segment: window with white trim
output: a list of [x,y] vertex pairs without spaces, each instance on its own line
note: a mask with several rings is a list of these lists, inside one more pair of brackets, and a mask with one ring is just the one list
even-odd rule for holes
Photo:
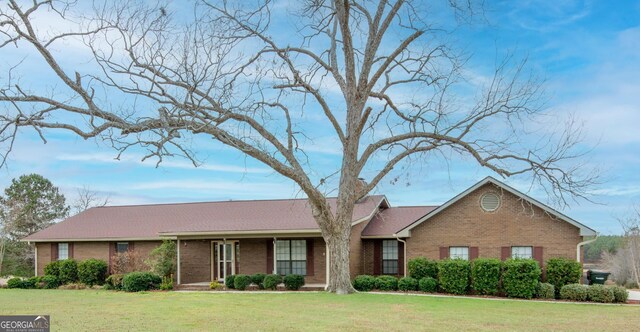
[[277,273],[281,275],[297,274],[298,275],[306,275],[307,255],[307,245],[306,240],[276,240],[276,251]]
[[59,243],[58,246],[58,260],[64,260],[69,258],[69,244],[67,243]]
[[382,240],[382,274],[398,274],[399,267],[398,260],[398,240]]
[[515,246],[511,247],[511,257],[514,258],[529,259],[533,258],[533,248],[530,246]]
[[449,247],[449,257],[452,259],[458,259],[469,260],[469,248],[467,247]]
[[124,253],[128,251],[129,249],[129,243],[127,242],[117,242],[116,245],[116,253]]

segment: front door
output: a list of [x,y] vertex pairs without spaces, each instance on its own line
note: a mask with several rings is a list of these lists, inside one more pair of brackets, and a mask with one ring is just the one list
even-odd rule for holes
[[237,274],[237,262],[239,245],[239,241],[214,241],[212,244],[212,257],[214,257],[214,262],[212,272],[213,279],[218,280],[223,282],[226,276]]

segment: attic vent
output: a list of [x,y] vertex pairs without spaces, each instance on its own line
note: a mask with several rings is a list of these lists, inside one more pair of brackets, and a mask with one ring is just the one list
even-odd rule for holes
[[483,210],[489,212],[493,212],[493,211],[497,210],[500,205],[500,197],[494,193],[486,193],[481,197],[480,204]]

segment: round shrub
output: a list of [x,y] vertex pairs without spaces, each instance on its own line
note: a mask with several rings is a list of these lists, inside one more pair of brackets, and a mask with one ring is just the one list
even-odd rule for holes
[[72,259],[67,259],[65,260],[59,261],[59,274],[58,278],[61,285],[63,284],[76,283],[78,280],[78,271],[77,262]]
[[59,286],[58,278],[52,275],[46,275],[42,277],[43,286],[41,286],[45,289],[57,289]]
[[531,299],[536,293],[536,289],[538,285],[541,273],[538,262],[532,259],[508,259],[503,264],[503,271],[502,275],[503,283],[503,289],[508,297],[524,298]]
[[51,262],[45,266],[44,271],[45,275],[53,275],[51,276],[59,277],[60,269],[60,262],[62,261],[54,261],[52,262]]
[[226,276],[225,280],[224,280],[226,288],[229,289],[234,289],[235,285],[234,287],[235,280],[234,282],[235,275],[228,275],[230,276]]
[[264,289],[264,287],[263,283],[266,276],[266,274],[261,273],[257,273],[251,276],[251,282],[257,286],[261,289]]
[[105,281],[107,274],[108,266],[106,262],[102,260],[94,259],[88,259],[83,261],[78,264],[78,277],[79,281],[89,286],[98,285],[103,285]]
[[283,280],[285,286],[287,290],[297,290],[301,288],[305,283],[304,276],[300,275],[292,274],[288,275],[286,275]]
[[556,292],[559,292],[564,285],[573,284],[579,284],[582,274],[582,267],[580,263],[572,259],[560,258],[553,258],[546,261],[546,281],[554,285]]
[[26,288],[31,289],[41,288],[42,278],[43,277],[34,276],[24,280],[25,286]]
[[621,286],[614,286],[610,288],[613,290],[614,298],[614,302],[621,303],[626,303],[628,298],[629,293],[628,293],[627,289]]
[[423,292],[434,293],[437,291],[438,284],[437,280],[431,277],[427,277],[420,279],[418,283],[419,289],[419,290]]
[[536,295],[537,298],[546,299],[554,299],[555,297],[555,288],[552,284],[548,283],[539,283],[537,288]]
[[245,290],[251,283],[251,276],[243,274],[236,274],[234,278],[234,288],[237,290]]
[[10,279],[7,282],[7,287],[11,289],[23,289],[27,288],[27,286],[21,277],[15,277]]
[[597,285],[592,285],[588,287],[587,292],[587,296],[589,301],[604,303],[610,303],[614,302],[615,298],[614,292],[611,288],[596,284]]
[[474,260],[472,263],[471,275],[472,283],[472,287],[477,294],[486,295],[495,295],[499,289],[501,273],[501,260],[490,258],[480,258]]
[[408,268],[409,276],[418,280],[426,277],[437,278],[438,274],[438,265],[437,261],[431,260],[424,257],[418,257],[408,261]]
[[271,274],[265,276],[263,283],[265,289],[276,290],[278,285],[283,282],[282,281],[282,277],[279,275],[275,274]]
[[210,289],[213,290],[217,290],[223,287],[222,286],[217,280],[215,280],[210,282]]
[[403,291],[413,291],[417,290],[418,286],[418,281],[415,279],[411,277],[403,277],[398,280],[398,290]]
[[384,275],[376,277],[376,284],[375,288],[379,290],[386,291],[393,291],[397,290],[398,286],[398,280],[396,277],[388,275]]
[[562,287],[560,291],[560,298],[562,299],[574,301],[586,301],[588,297],[588,286],[583,285],[579,284],[570,284]]
[[465,294],[468,290],[471,267],[469,261],[460,259],[446,259],[438,262],[438,281],[441,289],[446,293],[459,294]]
[[108,289],[121,290],[123,289],[123,285],[122,283],[124,275],[122,274],[113,274],[106,278],[106,285]]
[[124,291],[131,292],[137,292],[158,289],[162,281],[161,277],[153,273],[149,272],[132,272],[125,275],[122,280],[122,287]]
[[367,292],[372,290],[375,288],[376,284],[376,278],[370,275],[359,275],[354,279],[353,284],[354,288],[359,291],[363,292]]

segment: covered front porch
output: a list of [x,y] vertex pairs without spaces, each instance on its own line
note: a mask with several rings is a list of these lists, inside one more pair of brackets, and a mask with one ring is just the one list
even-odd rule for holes
[[286,275],[291,274],[297,274],[304,275],[306,287],[324,288],[328,279],[328,272],[327,247],[321,236],[314,234],[279,234],[259,237],[240,234],[230,234],[223,237],[200,235],[176,235],[177,247],[177,261],[178,265],[176,280],[178,285],[200,288],[204,285],[208,286],[211,281],[223,282],[227,276],[241,274],[253,275],[257,273]]

